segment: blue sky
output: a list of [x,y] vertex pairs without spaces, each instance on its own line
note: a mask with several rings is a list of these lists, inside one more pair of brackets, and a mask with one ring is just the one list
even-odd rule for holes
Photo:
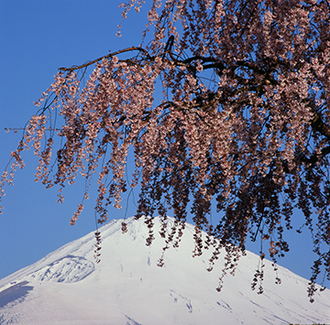
[[[0,171],[5,168],[12,150],[16,148],[20,135],[12,132],[6,133],[3,128],[23,127],[35,110],[33,103],[50,84],[59,67],[81,64],[88,60],[94,59],[113,51],[139,44],[146,17],[141,13],[131,13],[123,26],[123,38],[116,37],[117,26],[121,20],[119,5],[122,0],[58,0],[54,1],[34,0],[12,0],[0,2],[0,36],[1,40],[0,63]],[[6,188],[6,196],[3,203],[5,207],[4,214],[0,216],[0,278],[34,262],[66,243],[82,236],[95,229],[93,201],[89,201],[75,227],[69,225],[70,218],[80,201],[82,191],[79,191],[79,185],[66,191],[65,204],[56,203],[56,190],[47,190],[40,184],[34,182],[35,159],[31,151],[24,155],[27,166],[24,170],[17,173],[15,179],[15,186]],[[299,236],[292,232],[291,252],[279,263],[307,279],[310,275],[310,266],[313,258],[310,235],[306,232]],[[125,214],[125,209],[115,211],[109,218],[123,218]],[[248,245],[248,249],[258,253],[260,248],[258,243]],[[129,201],[127,216],[134,215],[134,204]],[[301,216],[297,213],[296,218],[302,220]],[[215,212],[212,220],[216,219]]]

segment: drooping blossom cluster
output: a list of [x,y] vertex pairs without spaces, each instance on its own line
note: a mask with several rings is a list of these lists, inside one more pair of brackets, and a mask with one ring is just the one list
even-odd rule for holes
[[[122,194],[130,187],[141,185],[136,217],[160,215],[166,220],[166,215],[172,214],[177,221],[167,241],[166,251],[170,242],[179,244],[187,215],[191,213],[196,226],[194,255],[200,255],[205,247],[215,247],[210,263],[210,269],[220,253],[220,247],[224,247],[227,253],[223,277],[227,271],[234,272],[239,255],[244,254],[247,237],[269,242],[269,255],[275,261],[290,249],[284,235],[285,229],[291,229],[294,209],[300,209],[305,217],[303,225],[311,230],[313,238],[313,249],[317,257],[314,265],[309,295],[315,292],[314,282],[322,269],[330,280],[330,178],[329,173],[330,137],[330,3],[325,0],[243,0],[239,1],[209,0],[153,0],[148,16],[147,29],[143,37],[150,41],[147,46],[134,47],[113,53],[80,66],[60,69],[53,83],[38,103],[42,107],[36,116],[32,117],[18,149],[12,153],[13,161],[12,171],[24,165],[20,153],[32,144],[39,159],[36,177],[48,187],[59,185],[60,193],[66,183],[72,184],[79,175],[89,180],[97,173],[98,196],[95,209],[100,223],[106,221],[109,205],[120,207]],[[130,149],[134,150],[135,168],[133,175],[126,175],[127,157]],[[123,18],[131,8],[139,11],[144,1],[132,0],[124,6]],[[261,252],[261,265],[255,276],[253,288],[262,280],[264,252]],[[149,232],[148,245],[153,241],[153,220],[147,217]],[[201,233],[202,228],[215,238],[217,243],[203,240]],[[84,207],[80,204],[71,221],[73,225]],[[90,77],[85,83],[80,76],[92,67]],[[62,139],[59,150],[53,149],[54,137]],[[219,215],[210,219],[211,206],[215,204]],[[1,183],[12,182],[12,177],[4,172]],[[88,186],[84,196],[88,197]]]

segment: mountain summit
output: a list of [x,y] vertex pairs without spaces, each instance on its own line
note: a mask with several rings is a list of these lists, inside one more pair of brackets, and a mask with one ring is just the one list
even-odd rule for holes
[[[308,281],[279,266],[277,272],[283,284],[275,284],[275,275],[270,261],[265,260],[264,293],[260,295],[251,289],[252,278],[260,260],[258,256],[249,252],[241,258],[235,276],[227,275],[221,292],[216,291],[223,263],[215,264],[213,272],[207,272],[209,255],[207,250],[203,255],[192,258],[194,243],[194,226],[187,224],[179,248],[170,247],[165,253],[163,267],[157,266],[165,240],[157,233],[161,226],[159,217],[154,219],[155,240],[151,246],[145,246],[148,230],[142,219],[137,221],[132,218],[126,220],[128,233],[122,234],[121,228],[122,220],[113,220],[100,229],[102,238],[101,249],[101,262],[97,264],[94,257],[95,243],[93,232],[58,249],[37,262],[0,280],[0,324],[115,324],[135,325],[204,324],[259,324],[324,323],[330,322],[330,290],[315,293],[315,301],[312,305],[308,299],[306,290]],[[168,231],[174,219],[168,218]],[[220,259],[226,254],[220,254]]]

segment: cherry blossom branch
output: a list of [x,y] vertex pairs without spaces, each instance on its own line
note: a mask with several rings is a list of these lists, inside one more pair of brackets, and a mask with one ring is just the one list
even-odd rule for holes
[[66,71],[70,72],[75,70],[79,70],[85,68],[94,64],[104,59],[111,58],[114,56],[124,53],[134,51],[138,51],[144,53],[148,58],[149,56],[148,52],[144,49],[140,47],[134,47],[134,46],[128,48],[111,53],[108,54],[94,60],[90,61],[78,66],[73,66],[69,68],[62,67],[58,69],[61,71]]

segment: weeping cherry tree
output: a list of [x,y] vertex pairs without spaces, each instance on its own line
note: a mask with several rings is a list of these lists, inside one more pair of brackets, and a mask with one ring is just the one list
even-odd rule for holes
[[[274,263],[289,250],[288,233],[293,227],[294,212],[300,210],[304,216],[303,225],[311,231],[315,256],[308,294],[311,299],[316,290],[315,281],[323,274],[330,281],[330,159],[330,4],[327,0],[154,0],[131,0],[122,6],[124,20],[130,10],[148,9],[147,26],[141,37],[141,43],[125,49],[114,49],[105,56],[78,66],[59,69],[54,81],[36,104],[40,110],[29,120],[17,149],[11,153],[11,161],[1,178],[1,195],[6,184],[12,184],[15,170],[24,167],[22,152],[32,146],[39,160],[35,177],[48,188],[58,186],[59,201],[63,200],[62,190],[79,176],[87,181],[83,196],[87,200],[93,176],[97,191],[95,210],[99,224],[107,222],[109,207],[120,208],[124,192],[136,186],[140,191],[135,219],[143,217],[149,230],[148,245],[154,240],[153,216],[160,215],[163,225],[160,234],[167,238],[164,250],[180,241],[188,215],[192,216],[195,227],[195,255],[200,255],[206,249],[213,249],[209,271],[219,256],[221,249],[225,251],[225,262],[218,290],[226,273],[234,272],[240,256],[244,254],[246,241],[260,239]],[[263,262],[266,252],[260,251],[261,264],[252,281],[252,287],[262,292]],[[170,236],[166,235],[166,218],[169,214],[176,218]],[[128,152],[134,152],[134,172],[127,175]],[[84,206],[84,199],[71,219],[71,225],[76,222]],[[217,208],[217,217],[210,218],[212,206]],[[202,230],[208,232],[207,240],[203,239]],[[98,246],[101,235],[96,232]]]

